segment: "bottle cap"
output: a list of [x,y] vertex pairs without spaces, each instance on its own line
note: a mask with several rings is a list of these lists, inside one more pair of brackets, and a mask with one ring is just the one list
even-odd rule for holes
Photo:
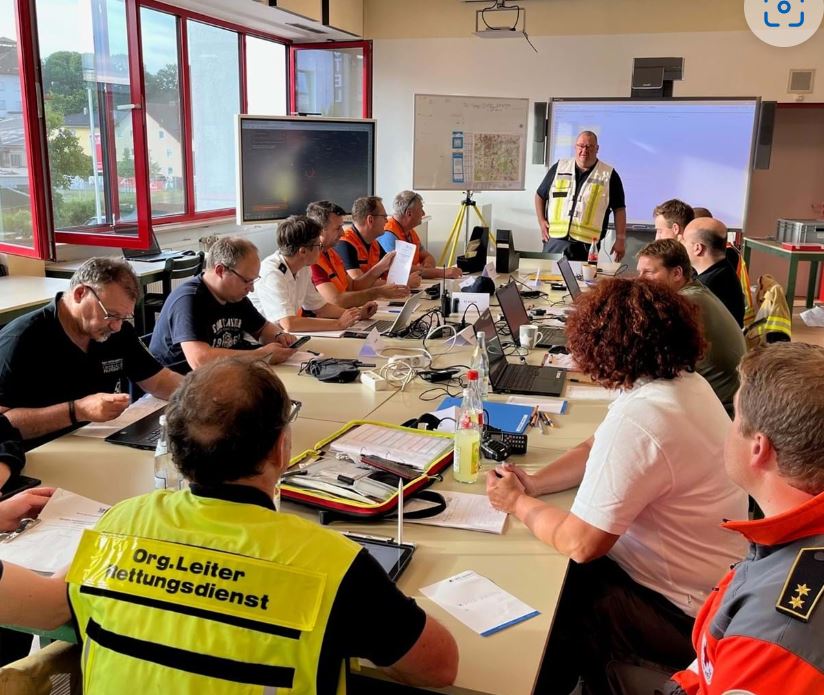
[[474,381],[478,379],[478,372],[475,370],[468,370],[467,375],[467,379],[470,381]]

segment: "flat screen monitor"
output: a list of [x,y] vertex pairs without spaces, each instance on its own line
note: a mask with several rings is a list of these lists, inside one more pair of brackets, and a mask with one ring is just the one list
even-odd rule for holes
[[237,120],[237,224],[256,223],[283,219],[293,214],[304,214],[308,203],[320,200],[330,200],[349,210],[353,201],[361,196],[374,194],[375,124],[373,120],[238,115]]
[[597,157],[615,168],[621,178],[625,192],[628,224],[653,224],[652,213],[655,206],[669,199],[678,198],[694,206],[707,207],[730,228],[741,229],[745,222],[759,102],[757,98],[704,99],[696,98],[645,99],[561,99],[551,101],[548,162],[574,157],[576,135],[583,130],[591,130],[598,135],[600,150]]

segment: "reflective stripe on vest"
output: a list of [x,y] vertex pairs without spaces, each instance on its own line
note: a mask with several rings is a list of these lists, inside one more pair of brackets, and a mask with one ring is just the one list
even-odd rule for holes
[[[565,159],[558,162],[556,173],[549,190],[549,197],[547,201],[547,218],[550,238],[565,238],[568,234],[572,239],[588,244],[597,241],[600,237],[609,201],[609,182],[613,168],[599,160],[584,182],[576,199],[575,159]],[[573,200],[576,204],[573,210]]]
[[392,233],[397,239],[409,243],[414,244],[416,248],[412,263],[415,266],[420,265],[420,256],[421,242],[414,228],[407,234],[395,218],[391,217],[387,219],[387,221],[383,231]]
[[[85,695],[130,691],[130,684],[139,683],[142,690],[198,695],[262,695],[283,688],[295,692],[316,694],[317,669],[328,618],[341,581],[360,547],[314,524],[255,505],[197,497],[189,491],[160,491],[118,504],[105,515],[95,531],[86,531],[67,577],[70,598],[84,642],[83,671]],[[337,692],[344,692],[345,682],[340,682]]]
[[[747,266],[740,252],[738,255],[738,262],[735,269],[743,295],[745,307],[743,325],[745,329],[751,325],[755,319],[755,311],[750,281]],[[729,243],[727,247],[733,247]]]
[[347,291],[349,286],[345,265],[336,252],[332,249],[321,251],[317,263],[326,273],[333,285],[341,292]]
[[368,249],[357,231],[353,228],[347,228],[342,235],[342,240],[348,242],[356,249],[358,260],[360,270],[365,273],[375,265],[380,259],[381,255],[381,251],[378,241],[373,241]]

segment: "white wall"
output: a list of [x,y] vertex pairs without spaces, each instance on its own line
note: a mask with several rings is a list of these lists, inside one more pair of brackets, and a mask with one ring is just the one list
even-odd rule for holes
[[[774,48],[762,43],[748,32],[722,32],[620,35],[532,37],[538,53],[533,52],[524,40],[463,38],[416,39],[382,39],[374,41],[373,115],[377,120],[377,193],[387,198],[412,185],[413,94],[426,93],[510,97],[527,97],[532,101],[545,101],[551,97],[629,97],[633,56],[681,56],[685,58],[684,80],[675,83],[674,96],[759,96],[766,100],[793,101],[786,91],[789,68],[819,68],[815,94],[806,96],[808,102],[824,102],[824,27],[811,40],[795,48]],[[517,248],[537,250],[540,246],[533,206],[534,193],[547,168],[530,164],[527,159],[525,192],[481,192],[475,197],[480,204],[492,204],[492,226],[514,229]],[[446,238],[461,198],[460,192],[422,191],[430,215],[429,238],[432,245]],[[610,143],[601,142],[600,156],[609,163]]]

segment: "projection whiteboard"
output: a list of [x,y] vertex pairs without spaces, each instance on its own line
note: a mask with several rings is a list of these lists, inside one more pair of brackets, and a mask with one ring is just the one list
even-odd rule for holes
[[549,133],[549,163],[574,156],[574,142],[580,130],[591,130],[599,136],[599,159],[613,166],[620,176],[625,190],[628,224],[651,224],[653,207],[669,199],[678,198],[694,206],[706,207],[730,228],[739,229],[743,227],[747,206],[754,141],[759,102],[756,98],[726,99],[685,99],[670,98],[659,100],[605,99],[563,99],[551,101]]
[[415,99],[413,178],[413,188],[417,190],[465,190],[480,191],[503,190],[524,190],[525,159],[529,100],[501,98],[416,94]]

